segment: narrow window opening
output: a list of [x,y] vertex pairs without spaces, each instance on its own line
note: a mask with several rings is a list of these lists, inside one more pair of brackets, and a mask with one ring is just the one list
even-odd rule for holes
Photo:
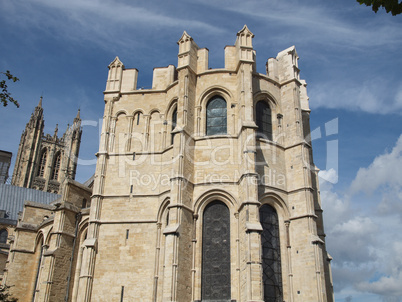
[[137,125],[139,125],[140,121],[140,113],[138,113],[136,117],[137,117],[136,122]]
[[259,101],[256,106],[256,123],[258,127],[257,133],[257,137],[260,138],[269,139],[267,140],[272,140],[272,123],[271,110],[268,104],[264,101]]
[[56,155],[53,166],[52,173],[52,179],[54,180],[58,180],[60,167],[61,156],[59,151]]
[[129,229],[126,229],[126,240],[128,240],[129,236]]
[[[171,132],[175,129],[177,122],[177,108],[173,111],[172,115],[172,119]],[[171,135],[171,144],[173,144],[174,140],[174,135],[175,135],[173,132]]]
[[41,156],[40,163],[38,171],[37,176],[43,177],[44,175],[46,163],[47,157],[47,149],[44,149],[42,152]]
[[136,154],[134,151],[133,156],[133,160],[135,160]]
[[2,229],[0,232],[0,243],[7,243],[8,233],[9,232],[5,229]]
[[133,185],[131,185],[130,188],[130,193],[133,193]]

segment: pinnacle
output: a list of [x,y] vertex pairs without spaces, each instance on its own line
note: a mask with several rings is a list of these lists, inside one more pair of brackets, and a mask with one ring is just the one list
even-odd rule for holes
[[80,119],[80,110],[79,108],[77,114],[76,119]]

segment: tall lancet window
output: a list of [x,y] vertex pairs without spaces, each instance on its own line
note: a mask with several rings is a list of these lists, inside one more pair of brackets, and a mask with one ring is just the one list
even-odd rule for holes
[[59,151],[56,155],[53,166],[52,173],[52,179],[54,180],[58,180],[60,167],[61,157],[61,156]]
[[47,155],[47,148],[43,149],[41,154],[39,166],[37,174],[37,176],[43,177],[44,175],[46,165]]
[[259,101],[256,106],[256,123],[258,127],[257,133],[257,137],[264,138],[270,140],[272,140],[272,125],[271,110],[268,104],[264,101]]
[[260,220],[263,230],[261,235],[262,255],[263,278],[264,300],[266,302],[282,302],[283,300],[281,265],[280,240],[279,235],[279,225],[277,213],[273,207],[265,204],[259,209],[260,216]]
[[219,201],[214,201],[205,208],[203,216],[202,251],[202,273],[201,288],[202,301],[230,301],[231,297],[231,284],[230,261],[230,215],[228,207],[223,203]]
[[[177,108],[175,109],[174,110],[172,114],[172,119],[171,124],[172,122],[171,128],[171,132],[175,129],[177,122]],[[173,144],[174,138],[174,133],[171,133],[171,144]]]
[[206,107],[206,134],[208,135],[227,134],[227,108],[226,101],[221,97],[218,96],[211,99],[208,103]]

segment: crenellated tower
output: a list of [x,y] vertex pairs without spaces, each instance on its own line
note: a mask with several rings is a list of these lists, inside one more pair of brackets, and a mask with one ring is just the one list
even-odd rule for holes
[[154,68],[152,89],[137,89],[138,69],[127,69],[117,56],[110,65],[104,96],[105,106],[89,218],[80,224],[84,230],[77,255],[71,301],[171,301],[182,302],[219,301],[256,302],[285,301],[302,302],[306,301],[333,302],[329,255],[327,253],[319,194],[317,170],[313,161],[309,121],[310,111],[305,82],[299,78],[298,56],[294,46],[278,53],[275,58],[268,59],[265,75],[256,71],[256,53],[253,47],[253,34],[245,25],[237,34],[234,45],[225,47],[225,67],[218,69],[208,69],[208,49],[199,47],[186,31],[178,41],[177,66]]
[[65,133],[60,138],[58,135],[58,125],[56,125],[53,135],[48,134],[44,134],[44,120],[42,104],[42,96],[38,104],[35,108],[33,113],[22,134],[21,137],[11,184],[17,186],[36,189],[47,192],[59,193],[60,185],[65,178],[73,179],[75,178],[82,131],[80,113],[79,109],[72,125],[68,125]]

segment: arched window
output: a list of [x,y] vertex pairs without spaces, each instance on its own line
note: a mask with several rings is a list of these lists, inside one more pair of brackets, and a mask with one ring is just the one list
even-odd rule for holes
[[60,168],[61,156],[60,152],[58,152],[55,157],[55,158],[52,170],[52,180],[58,180],[59,172]]
[[202,249],[202,272],[201,293],[203,301],[229,301],[231,298],[231,285],[230,262],[230,215],[228,207],[223,203],[219,201],[214,201],[205,208],[203,216]]
[[37,176],[43,177],[44,175],[46,165],[47,155],[47,150],[48,149],[44,148],[41,154],[39,166],[37,174]]
[[206,135],[227,134],[227,108],[226,101],[222,97],[216,96],[209,101],[206,107]]
[[277,213],[274,208],[266,204],[259,209],[260,220],[263,230],[261,235],[262,257],[263,278],[264,300],[266,302],[282,302],[283,300],[281,265],[280,240],[279,235],[279,225]]
[[1,229],[3,230],[0,230],[0,243],[7,243],[8,233],[9,232],[5,229]]
[[271,110],[268,104],[264,101],[259,101],[256,106],[256,121],[258,128],[257,133],[257,137],[263,138],[267,139],[272,140],[272,125]]
[[[171,131],[173,131],[175,129],[177,122],[177,108],[175,109],[174,110],[172,114],[172,119],[171,123],[172,123],[171,127]],[[171,144],[173,144],[174,136],[176,134],[171,133]]]

